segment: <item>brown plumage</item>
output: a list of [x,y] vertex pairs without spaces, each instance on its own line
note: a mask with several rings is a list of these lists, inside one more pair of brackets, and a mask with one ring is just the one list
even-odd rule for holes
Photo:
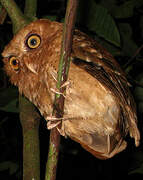
[[[140,135],[137,126],[136,108],[131,94],[129,90],[129,84],[123,72],[118,64],[110,54],[106,50],[85,34],[77,30],[75,30],[74,34],[72,52],[72,61],[70,67],[68,80],[70,85],[67,85],[66,94],[64,114],[64,118],[62,121],[62,126],[60,132],[78,142],[88,151],[97,157],[104,159],[112,157],[117,153],[125,149],[126,145],[124,138],[128,132],[135,140],[136,147],[139,145]],[[5,48],[2,54],[4,58],[3,60],[5,65],[4,68],[9,77],[11,82],[19,88],[19,92],[24,95],[37,106],[37,107],[46,120],[51,116],[53,107],[53,102],[55,94],[52,89],[56,90],[56,79],[60,54],[63,24],[56,22],[52,22],[48,20],[37,20],[22,29]]]

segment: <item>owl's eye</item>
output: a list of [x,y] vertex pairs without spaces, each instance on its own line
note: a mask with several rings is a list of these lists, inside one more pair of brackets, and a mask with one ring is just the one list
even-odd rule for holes
[[27,46],[31,49],[35,49],[35,48],[39,47],[39,46],[41,42],[41,38],[37,35],[34,34],[34,35],[29,36],[26,42]]
[[10,65],[15,71],[19,70],[19,61],[15,58],[17,57],[11,56],[13,57],[10,57],[9,61]]

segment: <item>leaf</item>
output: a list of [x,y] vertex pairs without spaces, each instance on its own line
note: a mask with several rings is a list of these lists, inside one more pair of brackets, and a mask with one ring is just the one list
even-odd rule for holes
[[130,172],[129,174],[143,174],[143,163],[140,167]]
[[18,165],[16,163],[10,162],[9,166],[10,164],[9,169],[9,171],[10,175],[14,174],[14,172],[15,174],[18,169]]
[[141,151],[137,151],[139,152],[134,153],[134,155],[132,156],[134,160],[133,163],[133,165],[131,162],[132,166],[133,166],[129,172],[128,174],[130,175],[131,174],[143,174],[143,152]]
[[15,174],[18,169],[18,165],[16,163],[9,161],[4,161],[6,162],[1,162],[0,165],[0,171],[8,170],[9,168],[9,171],[10,175],[14,174],[14,172]]
[[134,10],[134,9],[143,5],[143,1],[141,0],[129,0],[131,1],[127,1],[122,4],[122,5],[114,7],[111,11],[113,16],[116,18],[128,18],[133,16]]
[[42,17],[44,19],[48,19],[52,21],[56,21],[57,17],[58,16],[51,15],[47,15]]
[[134,42],[132,34],[133,34],[131,26],[127,23],[119,23],[118,26],[119,24],[119,28],[122,40],[122,51],[124,56],[129,56],[129,57],[133,56],[134,52],[135,53],[138,48],[135,42]]
[[8,112],[14,112],[18,113],[19,112],[18,105],[18,92],[17,88],[13,87],[11,87],[9,88],[0,90],[0,110],[2,110]]
[[123,4],[119,6],[116,6],[116,9],[115,6],[112,10],[112,15],[116,18],[128,18],[132,16],[133,16],[134,5],[136,5],[132,2],[134,1],[128,1]]
[[96,31],[96,33],[100,36],[104,38],[108,41],[112,43],[117,46],[120,46],[120,37],[119,32],[115,23],[113,19],[106,9],[101,6],[97,5],[99,6],[96,6],[96,10],[93,16],[93,20],[91,17],[91,19],[88,23],[88,26],[90,30],[95,31]]
[[[86,2],[86,8],[85,10],[85,6],[83,3],[79,6],[81,6],[79,10],[81,13],[82,14],[78,14],[77,19],[78,22],[80,23],[84,23],[85,26],[91,31],[92,31],[96,32],[99,36],[104,38],[104,39],[117,46],[120,47],[120,35],[116,25],[113,18],[109,13],[107,9],[101,6],[96,4],[93,0],[88,0],[88,2]],[[82,12],[83,13],[86,14],[83,16]],[[81,9],[83,10],[80,11],[80,9]]]

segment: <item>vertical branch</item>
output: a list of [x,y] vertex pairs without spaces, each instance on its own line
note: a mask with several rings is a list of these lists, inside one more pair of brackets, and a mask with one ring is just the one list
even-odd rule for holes
[[36,111],[34,105],[31,103],[25,98],[21,96],[19,96],[20,115],[20,120],[22,125],[23,135],[23,180],[40,180],[40,159],[39,140],[39,130],[40,116]]
[[[60,88],[62,84],[67,81],[69,67],[70,65],[70,58],[72,42],[73,31],[75,22],[76,12],[77,8],[78,0],[69,0],[67,6],[65,21],[63,31],[63,35],[62,44],[60,61],[59,66],[58,76],[58,80],[57,87],[61,93],[64,93],[66,89],[66,87]],[[56,176],[56,171],[58,159],[59,150],[60,136],[60,135],[55,127],[54,129],[51,130],[50,135],[50,141],[48,159],[46,169],[46,180],[55,180]],[[61,95],[57,94],[55,97],[54,108],[53,112],[53,116],[60,118],[63,116],[64,112],[64,97]]]

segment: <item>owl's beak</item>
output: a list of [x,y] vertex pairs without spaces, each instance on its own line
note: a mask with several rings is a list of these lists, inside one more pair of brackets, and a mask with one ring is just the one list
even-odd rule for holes
[[26,66],[32,73],[37,74],[38,74],[36,70],[35,69],[34,65],[30,63],[26,62],[25,63]]

